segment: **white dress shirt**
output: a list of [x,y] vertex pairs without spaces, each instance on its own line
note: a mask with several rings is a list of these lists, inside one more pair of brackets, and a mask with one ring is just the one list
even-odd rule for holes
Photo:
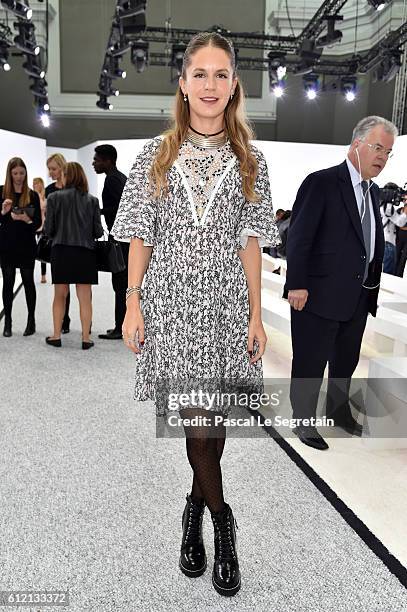
[[[363,194],[361,182],[361,177],[358,171],[347,156],[346,161],[350,174],[351,180],[353,187],[360,217],[362,208]],[[370,256],[369,263],[373,260],[375,248],[376,225],[374,212],[370,192],[371,186],[367,195],[366,202],[369,206],[371,223],[371,235]],[[371,181],[367,181],[370,185],[371,185]]]

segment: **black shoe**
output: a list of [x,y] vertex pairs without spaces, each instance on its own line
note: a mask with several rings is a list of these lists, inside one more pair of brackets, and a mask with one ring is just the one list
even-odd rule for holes
[[219,594],[226,596],[233,596],[238,592],[241,586],[241,578],[237,556],[236,541],[236,532],[235,527],[238,527],[230,507],[227,503],[224,510],[220,512],[211,514],[214,527],[215,547],[214,565],[212,575],[212,582],[215,589]]
[[61,339],[53,339],[50,337],[46,337],[46,339],[45,340],[48,345],[56,347],[60,347],[62,346]]
[[205,502],[195,502],[188,493],[186,497],[187,502],[182,515],[182,526],[183,530],[180,559],[179,560],[179,567],[184,574],[190,577],[196,577],[200,576],[205,572],[207,565],[207,559],[203,541],[202,530],[202,524],[205,507]]
[[327,415],[327,418],[334,419],[334,425],[341,428],[351,435],[361,436],[363,432],[363,426],[356,421],[350,413],[346,413],[343,415],[331,416]]
[[64,318],[62,325],[62,330],[61,330],[63,334],[66,334],[70,332],[70,318],[68,317],[66,318]]
[[27,321],[27,325],[25,331],[24,330],[23,336],[28,336],[32,335],[36,332],[35,319],[33,316],[29,316]]
[[97,336],[101,339],[105,339],[112,340],[122,339],[122,332],[115,329],[114,330],[110,330],[105,334],[100,334]]
[[314,426],[307,426],[301,425],[293,429],[293,432],[297,435],[301,442],[309,446],[319,450],[325,450],[329,448],[328,444],[325,441]]
[[5,318],[5,320],[3,334],[4,337],[11,337],[12,335],[12,322],[11,318]]
[[94,346],[94,342],[92,341],[86,342],[82,341],[82,348],[83,350],[87,350],[93,347]]

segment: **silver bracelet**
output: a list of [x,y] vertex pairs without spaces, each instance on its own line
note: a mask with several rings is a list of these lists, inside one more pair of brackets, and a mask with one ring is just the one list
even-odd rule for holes
[[143,296],[143,292],[141,287],[137,286],[131,286],[126,289],[126,300],[134,293],[138,293],[140,298],[141,300]]

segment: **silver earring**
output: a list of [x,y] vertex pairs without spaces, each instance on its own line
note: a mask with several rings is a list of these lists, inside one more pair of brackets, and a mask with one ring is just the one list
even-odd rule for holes
[[184,102],[187,102],[187,96],[188,95],[184,94]]
[[231,101],[233,98],[234,92],[232,92],[230,96]]

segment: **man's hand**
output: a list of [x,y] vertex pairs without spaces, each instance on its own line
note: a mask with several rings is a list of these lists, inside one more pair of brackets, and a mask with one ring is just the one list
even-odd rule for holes
[[296,290],[290,290],[288,293],[288,301],[292,307],[296,310],[302,310],[307,302],[308,296],[308,290],[304,289],[298,289]]

